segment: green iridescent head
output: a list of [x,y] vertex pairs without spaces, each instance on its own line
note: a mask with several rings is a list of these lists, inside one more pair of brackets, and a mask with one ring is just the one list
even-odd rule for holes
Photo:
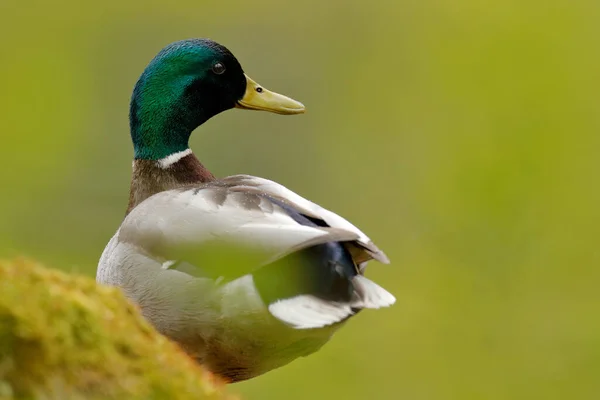
[[159,52],[146,68],[137,83],[133,92],[130,109],[130,128],[136,159],[159,160],[171,154],[186,150],[191,132],[205,121],[221,112],[235,107],[244,109],[261,110],[284,114],[298,114],[304,112],[304,105],[287,97],[267,90],[246,76],[239,62],[227,48],[213,41],[206,39],[191,39],[172,43]]

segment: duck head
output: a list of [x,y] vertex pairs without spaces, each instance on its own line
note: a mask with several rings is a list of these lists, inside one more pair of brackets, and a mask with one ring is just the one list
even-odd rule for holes
[[226,110],[234,108],[269,111],[274,113],[288,115],[303,113],[305,109],[302,104],[288,97],[268,90],[248,77],[235,57],[227,48],[211,40],[205,39],[190,39],[173,43],[161,50],[145,69],[138,81],[133,92],[130,108],[130,126],[136,159],[158,160],[170,155],[187,149],[190,135],[193,130],[212,117]]

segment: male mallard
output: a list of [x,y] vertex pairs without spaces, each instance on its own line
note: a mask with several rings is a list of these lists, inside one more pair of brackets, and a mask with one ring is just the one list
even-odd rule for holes
[[161,51],[149,64],[135,86],[130,107],[130,127],[135,154],[127,215],[100,258],[97,282],[120,287],[159,331],[179,344],[192,356],[214,373],[232,381],[251,378],[317,351],[347,319],[362,309],[390,306],[396,300],[390,293],[363,276],[366,262],[373,258],[387,264],[388,259],[367,236],[348,221],[270,180],[244,175],[217,179],[199,162],[187,145],[191,132],[214,115],[234,107],[285,114],[304,113],[304,106],[295,100],[267,90],[245,75],[239,63],[228,49],[210,40],[194,39],[173,43]]

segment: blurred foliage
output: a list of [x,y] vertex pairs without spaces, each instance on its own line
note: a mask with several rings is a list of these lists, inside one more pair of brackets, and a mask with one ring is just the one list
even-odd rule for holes
[[30,261],[21,259],[12,262],[0,261],[0,399],[56,400],[153,399],[213,399],[232,398],[223,394],[221,388],[214,385],[212,375],[202,370],[175,345],[152,329],[117,289],[96,286],[95,281],[87,277],[77,277],[47,269]]
[[187,37],[212,37],[230,48],[254,80],[306,103],[309,113],[298,118],[237,111],[226,112],[201,127],[191,140],[194,151],[218,176],[246,173],[273,179],[354,221],[393,259],[390,268],[373,264],[367,274],[397,295],[398,303],[390,310],[360,313],[320,353],[233,388],[249,399],[345,398],[465,399],[594,399],[600,397],[600,295],[596,286],[600,279],[600,191],[597,182],[600,169],[598,96],[600,80],[600,3],[596,1],[481,1],[471,0],[283,2],[274,1],[211,3],[183,0],[173,3],[146,1],[84,3],[68,0],[51,2],[3,0],[0,4],[0,30],[4,45],[0,58],[1,153],[0,254],[25,254],[93,276],[100,252],[121,221],[126,206],[131,154],[127,118],[130,91],[146,63],[167,43]]

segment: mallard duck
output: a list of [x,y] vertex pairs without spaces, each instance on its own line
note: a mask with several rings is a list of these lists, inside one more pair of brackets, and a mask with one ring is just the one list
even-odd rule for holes
[[233,54],[223,46],[207,39],[192,39],[169,44],[151,61],[135,85],[130,106],[130,128],[134,149],[133,171],[126,217],[106,247],[99,262],[97,277],[99,283],[117,286],[138,306],[145,317],[156,329],[179,344],[189,354],[215,374],[232,382],[251,378],[315,352],[351,317],[363,309],[391,306],[396,300],[391,294],[364,276],[366,262],[374,259],[387,264],[388,259],[365,234],[345,219],[270,180],[247,175],[239,175],[217,179],[205,168],[187,145],[192,131],[213,116],[232,108],[267,111],[287,115],[304,113],[304,106],[291,98],[269,91],[248,77]]

